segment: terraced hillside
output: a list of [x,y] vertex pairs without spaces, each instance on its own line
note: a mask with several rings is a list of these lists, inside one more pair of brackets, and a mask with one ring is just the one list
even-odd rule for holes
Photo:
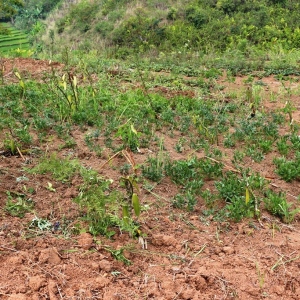
[[28,49],[29,47],[29,42],[27,36],[24,32],[21,31],[16,29],[10,25],[6,23],[3,23],[2,26],[6,26],[9,30],[9,34],[1,35],[0,33],[0,53],[6,53],[12,50],[18,49]]

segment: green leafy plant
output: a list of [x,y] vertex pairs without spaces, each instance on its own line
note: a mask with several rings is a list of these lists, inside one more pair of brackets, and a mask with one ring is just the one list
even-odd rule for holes
[[29,226],[30,229],[37,228],[42,231],[48,231],[53,229],[53,225],[49,220],[37,217],[36,215],[32,220]]
[[172,202],[174,207],[182,209],[186,209],[189,211],[193,211],[195,206],[196,205],[198,201],[197,198],[194,193],[193,193],[189,190],[186,191],[186,192],[178,194],[173,198]]
[[243,179],[239,177],[240,176],[235,173],[231,172],[226,172],[224,177],[222,180],[215,182],[215,186],[219,194],[219,196],[227,202],[231,202],[235,198],[239,198],[243,196],[245,192],[246,186],[246,184]]
[[266,209],[273,214],[281,219],[282,221],[286,223],[290,223],[293,221],[295,216],[300,212],[300,208],[297,208],[292,210],[290,209],[292,205],[292,204],[287,202],[285,193],[281,192],[277,193],[269,189],[266,193],[266,197],[263,199]]
[[122,247],[118,249],[114,249],[106,247],[105,249],[109,252],[111,253],[112,257],[119,261],[121,261],[126,265],[130,265],[131,263],[131,261],[127,259],[124,255],[123,251],[127,249],[124,247]]
[[296,152],[294,160],[288,160],[285,158],[276,158],[274,159],[274,163],[276,166],[276,173],[283,179],[288,182],[290,182],[294,180],[300,180],[300,152]]
[[123,149],[126,149],[127,147],[133,151],[138,151],[140,143],[139,140],[141,133],[137,132],[133,125],[126,122],[126,123],[119,127],[117,133],[116,132],[116,137],[121,137],[123,142]]
[[289,154],[290,147],[288,143],[288,138],[289,137],[285,136],[283,137],[282,137],[278,140],[276,144],[277,144],[277,148],[280,154],[284,156],[287,156],[288,152]]
[[233,158],[232,160],[234,164],[237,164],[242,162],[246,154],[244,152],[237,150],[235,150],[233,154]]
[[182,160],[174,161],[168,160],[165,165],[165,169],[166,175],[170,177],[175,183],[184,186],[186,182],[187,182],[192,179],[197,177],[197,169],[198,163],[196,158],[195,157],[187,160]]
[[[131,213],[132,209],[136,218],[139,218],[141,211],[141,205],[140,203],[138,193],[139,195],[139,188],[134,177],[132,176],[126,176],[128,177],[123,177],[122,176],[121,181],[126,189],[126,194],[127,194],[124,198],[122,205],[122,221],[124,221],[120,223],[121,227],[121,229],[125,230],[129,232],[131,236],[135,236],[139,235],[139,227],[136,222],[133,218]],[[136,189],[137,193],[134,192],[134,189]]]
[[27,169],[28,174],[29,173],[36,174],[34,173],[43,174],[48,173],[52,174],[52,175],[54,179],[59,181],[66,182],[70,181],[72,177],[80,169],[80,165],[78,160],[73,160],[69,158],[59,158],[56,153],[52,153],[50,156],[46,156],[42,158],[38,165],[31,169]]
[[235,197],[231,199],[230,203],[226,205],[226,209],[228,212],[228,217],[232,219],[236,222],[238,222],[245,217],[254,217],[254,212],[253,205],[251,202],[247,202],[244,196],[239,196],[241,197]]
[[221,176],[222,174],[223,169],[223,165],[222,163],[210,158],[205,158],[198,161],[199,166],[200,174],[207,180],[215,179]]
[[7,196],[7,200],[5,206],[5,211],[7,211],[10,215],[15,216],[22,218],[28,212],[32,211],[33,207],[34,207],[34,203],[32,199],[27,197],[25,194],[22,194],[8,191],[6,192]]
[[149,157],[147,160],[146,164],[141,166],[143,176],[148,179],[155,182],[160,182],[164,175],[164,162],[161,158],[157,157]]
[[17,149],[18,145],[17,147],[15,140],[7,134],[6,133],[6,138],[4,139],[3,144],[4,149],[10,153],[12,155],[14,155],[18,153]]
[[206,205],[209,209],[213,209],[217,203],[217,195],[212,192],[211,190],[207,189],[203,191],[201,191],[201,196],[204,200]]
[[146,163],[141,166],[143,176],[152,181],[156,182],[160,182],[164,175],[165,162],[168,160],[168,156],[163,152],[163,140],[160,140],[159,150],[156,156],[157,157],[149,157],[146,162]]

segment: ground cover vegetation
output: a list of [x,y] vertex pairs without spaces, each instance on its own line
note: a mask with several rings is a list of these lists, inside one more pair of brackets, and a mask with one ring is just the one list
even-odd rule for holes
[[[246,164],[246,157],[262,165],[266,157],[272,157],[274,173],[287,182],[298,181],[300,177],[299,164],[299,125],[293,117],[293,104],[283,90],[281,101],[288,101],[281,108],[264,109],[260,82],[250,81],[245,83],[246,90],[238,97],[224,94],[215,80],[215,70],[212,75],[198,76],[197,80],[203,82],[211,81],[209,90],[201,85],[192,87],[197,97],[186,96],[183,92],[191,87],[183,78],[176,76],[175,82],[167,82],[166,87],[177,92],[170,98],[161,93],[153,92],[159,80],[161,90],[166,76],[144,74],[143,82],[147,85],[147,90],[136,86],[136,80],[140,80],[138,70],[126,75],[128,81],[133,83],[133,88],[127,88],[123,91],[122,78],[108,76],[111,70],[97,69],[98,80],[90,82],[87,76],[87,66],[83,64],[77,68],[66,66],[65,73],[60,74],[54,69],[39,82],[24,78],[16,71],[15,75],[18,85],[4,84],[0,88],[2,101],[1,118],[1,128],[4,134],[3,150],[6,155],[17,155],[37,150],[38,145],[46,144],[51,135],[67,140],[60,150],[77,148],[77,143],[70,136],[74,126],[79,127],[84,136],[84,141],[89,150],[101,158],[104,154],[109,155],[110,159],[124,155],[127,161],[120,169],[119,179],[128,191],[130,198],[137,186],[146,186],[149,192],[167,177],[177,186],[178,192],[169,202],[175,207],[192,211],[201,201],[207,204],[207,208],[213,214],[238,221],[245,217],[260,217],[260,209],[267,209],[279,216],[284,222],[292,222],[298,210],[292,211],[284,193],[278,193],[279,200],[271,205],[268,195],[276,195],[267,178],[253,170]],[[26,167],[26,172],[38,174],[50,173],[54,179],[64,183],[71,182],[75,175],[83,179],[76,198],[87,210],[86,218],[101,221],[111,214],[115,218],[106,220],[104,224],[95,225],[94,233],[110,234],[111,227],[120,224],[122,217],[118,213],[129,195],[116,192],[115,187],[110,189],[109,178],[104,179],[98,176],[96,171],[86,169],[71,155],[61,159],[58,154],[50,155],[41,155],[41,162],[31,170]],[[130,157],[135,153],[140,153],[142,149],[151,149],[154,154],[148,156],[144,162],[136,165]],[[175,160],[166,149],[165,138],[174,140],[173,152],[186,156],[186,159]],[[232,154],[226,154],[225,160],[231,159],[232,169],[228,169],[224,163],[224,149],[230,149]],[[106,206],[111,200],[114,204],[110,209]],[[99,210],[101,216],[91,217]],[[285,131],[284,137],[279,133]],[[98,202],[103,197],[103,203]]]
[[[136,240],[145,251],[150,240],[157,246],[173,246],[163,237],[155,238],[153,232],[164,227],[160,222],[174,222],[205,234],[193,222],[207,226],[217,224],[213,236],[219,246],[235,224],[248,224],[246,237],[267,226],[274,236],[285,228],[291,229],[299,221],[300,181],[299,64],[299,4],[294,1],[252,1],[224,0],[190,1],[184,4],[179,1],[83,1],[68,5],[61,1],[39,1],[29,0],[15,19],[16,27],[27,28],[33,45],[30,56],[52,60],[47,62],[35,60],[36,66],[44,64],[42,72],[23,68],[29,60],[0,58],[0,114],[1,158],[6,165],[0,168],[0,182],[5,187],[1,192],[1,217],[17,220],[22,225],[21,238],[27,241],[43,236],[54,236],[68,240],[87,233],[91,235],[90,247],[82,246],[86,250],[95,249],[95,253],[102,252],[127,266],[132,263],[129,253],[139,253],[132,244]],[[181,246],[185,258],[166,255],[175,267],[179,261],[190,266],[208,245],[203,243],[200,248],[193,249],[185,241]],[[264,289],[265,280],[259,264],[255,262],[255,273],[258,278],[256,296],[266,297],[271,290]],[[286,257],[281,255],[268,274],[271,279],[274,270],[299,259],[293,253]],[[8,160],[19,160],[17,176],[6,176],[10,171]],[[233,299],[239,296],[228,287],[219,290]],[[297,283],[293,281],[294,288],[284,290],[296,297],[300,291]],[[122,275],[117,271],[109,269],[112,279]],[[104,286],[82,299],[92,299]],[[167,299],[176,299],[182,292],[178,291]],[[230,252],[225,246],[217,254]],[[207,285],[211,284],[205,275],[201,275]],[[5,222],[0,227],[2,233],[6,231]],[[125,234],[128,238],[125,245],[122,239]],[[57,294],[67,298],[58,288]],[[196,284],[195,291],[204,289]],[[187,294],[183,299],[194,299]],[[178,273],[171,271],[173,278]],[[191,251],[192,259],[187,261]],[[161,215],[167,216],[161,221]]]

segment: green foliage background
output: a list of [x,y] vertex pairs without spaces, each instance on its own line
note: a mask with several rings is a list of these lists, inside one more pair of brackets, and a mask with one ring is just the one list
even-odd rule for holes
[[279,45],[285,49],[291,49],[299,47],[300,41],[300,13],[298,1],[254,0],[247,1],[237,0],[225,0],[161,1],[148,0],[142,1],[128,1],[124,0],[114,1],[109,0],[93,1],[84,0],[77,4],[71,5],[69,11],[56,21],[56,29],[59,35],[69,35],[79,31],[80,44],[88,43],[88,48],[99,48],[99,40],[107,46],[113,46],[117,49],[114,53],[122,57],[130,54],[132,49],[137,49],[141,52],[153,51],[153,49],[164,51],[179,49],[183,51],[223,52],[232,49],[237,49],[245,53],[254,48],[260,50],[268,49]]
[[[189,1],[169,0],[165,1],[149,0],[140,1],[132,0],[100,0],[96,1],[88,0],[83,0],[76,3],[59,0],[25,0],[23,9],[17,4],[21,1],[9,1],[14,4],[9,6],[18,14],[15,19],[15,23],[18,28],[27,30],[33,36],[32,43],[39,43],[40,52],[52,42],[56,44],[58,49],[61,40],[73,43],[77,49],[84,50],[96,49],[97,50],[110,49],[111,55],[118,58],[125,58],[136,52],[143,53],[154,53],[176,51],[184,52],[215,53],[222,53],[233,50],[237,50],[246,55],[254,51],[264,51],[275,47],[287,50],[298,48],[300,44],[300,2],[293,0],[252,0],[248,1],[238,0],[197,0]],[[49,12],[56,26],[50,28]],[[40,40],[43,36],[43,48]],[[41,24],[40,20],[47,20]],[[1,8],[4,2],[0,1]]]

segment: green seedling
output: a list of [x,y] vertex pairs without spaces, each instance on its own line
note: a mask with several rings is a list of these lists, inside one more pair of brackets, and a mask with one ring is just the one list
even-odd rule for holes
[[287,156],[289,152],[290,148],[289,144],[288,143],[288,139],[285,135],[284,137],[282,137],[278,140],[276,144],[277,146],[277,148],[280,154],[284,156]]
[[156,157],[149,157],[144,165],[141,166],[143,176],[148,179],[155,182],[160,182],[162,179],[164,175],[164,161],[159,155]]
[[290,182],[294,180],[299,180],[300,178],[300,152],[296,152],[294,160],[288,160],[285,158],[275,158],[273,161],[276,166],[276,173],[284,180],[288,182]]
[[31,211],[34,207],[34,203],[31,198],[27,198],[26,195],[8,191],[6,192],[7,196],[7,200],[5,205],[5,209],[10,215],[15,216],[21,218],[23,218],[26,213]]
[[50,156],[46,156],[42,158],[38,165],[31,169],[27,169],[28,174],[29,173],[36,174],[41,174],[50,173],[54,179],[62,182],[66,182],[70,181],[73,176],[79,171],[81,167],[78,161],[79,160],[73,160],[69,158],[59,158],[56,153],[52,153]]
[[23,100],[25,95],[25,84],[19,72],[15,71],[14,73],[18,80],[19,80],[20,92],[20,100]]
[[16,143],[14,139],[7,134],[6,137],[3,142],[4,149],[10,153],[12,155],[16,155],[18,152]]
[[265,281],[265,275],[262,271],[258,263],[256,262],[255,262],[257,274],[259,282],[259,288],[262,289],[264,285]]
[[51,222],[46,219],[40,218],[39,219],[36,215],[32,220],[29,226],[30,229],[37,228],[42,231],[48,231],[53,229],[53,226]]
[[56,191],[55,187],[54,189],[52,183],[48,182],[46,188],[48,190],[52,192],[56,192]]
[[290,207],[291,209],[292,204],[287,202],[285,193],[279,192],[281,193],[276,193],[270,190],[268,190],[266,194],[266,196],[263,200],[265,204],[266,209],[273,214],[278,217],[284,222],[287,223],[291,223],[294,219],[296,215],[300,212],[300,208],[295,209],[291,210]]
[[123,251],[124,253],[125,248],[123,247],[122,247],[119,249],[114,249],[107,247],[104,249],[107,250],[110,254],[111,252],[112,257],[119,261],[122,261],[126,266],[131,265],[131,261],[129,260],[125,257]]
[[133,209],[134,213],[137,218],[140,216],[141,208],[139,198],[137,193],[133,193],[135,188],[139,194],[139,188],[136,181],[134,177],[130,176],[126,176],[128,177],[123,177],[121,178],[121,182],[125,187],[127,192],[127,196],[124,198],[125,202],[123,205],[123,218],[125,225],[129,225],[133,221],[131,216],[129,207]]
[[163,140],[161,139],[159,143],[159,151],[156,156],[157,157],[149,157],[146,162],[146,164],[143,164],[141,168],[143,176],[152,181],[156,182],[160,182],[162,179],[164,175],[165,161],[167,161],[168,157],[167,156],[163,151],[164,147],[163,144]]
[[188,191],[183,194],[178,194],[174,197],[172,202],[174,207],[182,209],[186,209],[189,211],[193,211],[195,206],[196,205],[198,201],[193,192]]
[[116,137],[121,137],[123,142],[123,148],[126,149],[127,147],[131,150],[135,152],[139,151],[139,144],[140,146],[139,138],[141,134],[142,133],[137,132],[133,124],[129,124],[127,121],[126,123],[119,127],[117,133],[116,132]]

